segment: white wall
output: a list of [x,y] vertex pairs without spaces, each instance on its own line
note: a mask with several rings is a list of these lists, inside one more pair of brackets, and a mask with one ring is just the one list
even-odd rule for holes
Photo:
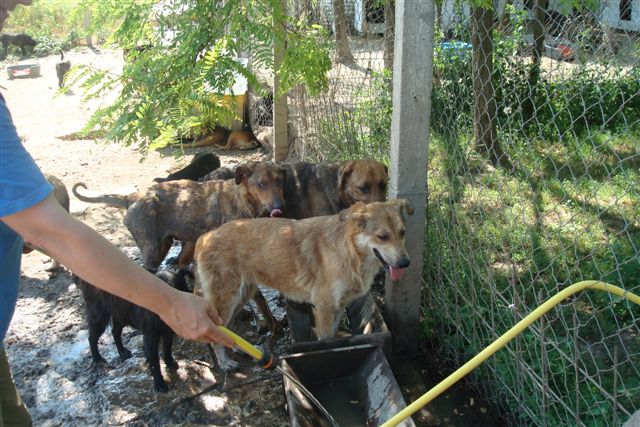
[[620,12],[619,8],[620,2],[619,0],[603,0],[602,18],[602,22],[612,27],[625,30],[636,31],[640,31],[640,0],[632,0],[632,6],[631,20],[629,21],[620,20]]

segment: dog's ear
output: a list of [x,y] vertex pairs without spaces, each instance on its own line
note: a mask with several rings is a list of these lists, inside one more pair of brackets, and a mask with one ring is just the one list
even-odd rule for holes
[[358,225],[358,227],[363,228],[366,226],[368,216],[366,206],[363,202],[358,202],[349,208],[343,210],[339,213],[339,217],[340,221],[352,221]]
[[338,193],[342,198],[344,195],[344,190],[349,177],[354,170],[355,166],[355,161],[351,160],[352,161],[347,161],[342,163],[339,168],[338,173]]
[[242,164],[242,165],[237,166],[235,170],[235,180],[236,184],[239,184],[247,179],[252,175],[253,171],[253,170],[250,166],[246,164]]
[[408,199],[396,199],[391,201],[392,204],[396,205],[399,209],[400,210],[400,214],[404,216],[407,215],[413,215],[414,211],[413,207],[411,203]]

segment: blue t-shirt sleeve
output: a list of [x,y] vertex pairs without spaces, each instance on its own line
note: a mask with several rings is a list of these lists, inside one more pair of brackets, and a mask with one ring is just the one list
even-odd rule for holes
[[22,144],[16,130],[5,102],[0,99],[0,217],[2,217],[16,213],[28,208],[40,202],[51,193],[52,187],[45,178],[40,170]]

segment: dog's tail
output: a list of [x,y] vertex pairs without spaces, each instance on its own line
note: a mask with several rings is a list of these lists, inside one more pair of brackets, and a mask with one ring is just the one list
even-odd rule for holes
[[62,49],[60,49],[61,58],[60,59],[61,62],[64,61],[64,53]]
[[137,200],[136,194],[124,195],[108,194],[100,196],[95,197],[91,197],[82,195],[77,192],[77,188],[80,187],[87,189],[86,184],[82,183],[75,183],[72,188],[72,192],[79,200],[91,203],[103,203],[115,207],[126,209]]

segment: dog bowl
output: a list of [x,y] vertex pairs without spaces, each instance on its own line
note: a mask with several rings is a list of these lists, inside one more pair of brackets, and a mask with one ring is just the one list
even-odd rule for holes
[[40,76],[40,64],[23,64],[19,65],[7,66],[7,72],[9,79],[20,78],[34,78]]

